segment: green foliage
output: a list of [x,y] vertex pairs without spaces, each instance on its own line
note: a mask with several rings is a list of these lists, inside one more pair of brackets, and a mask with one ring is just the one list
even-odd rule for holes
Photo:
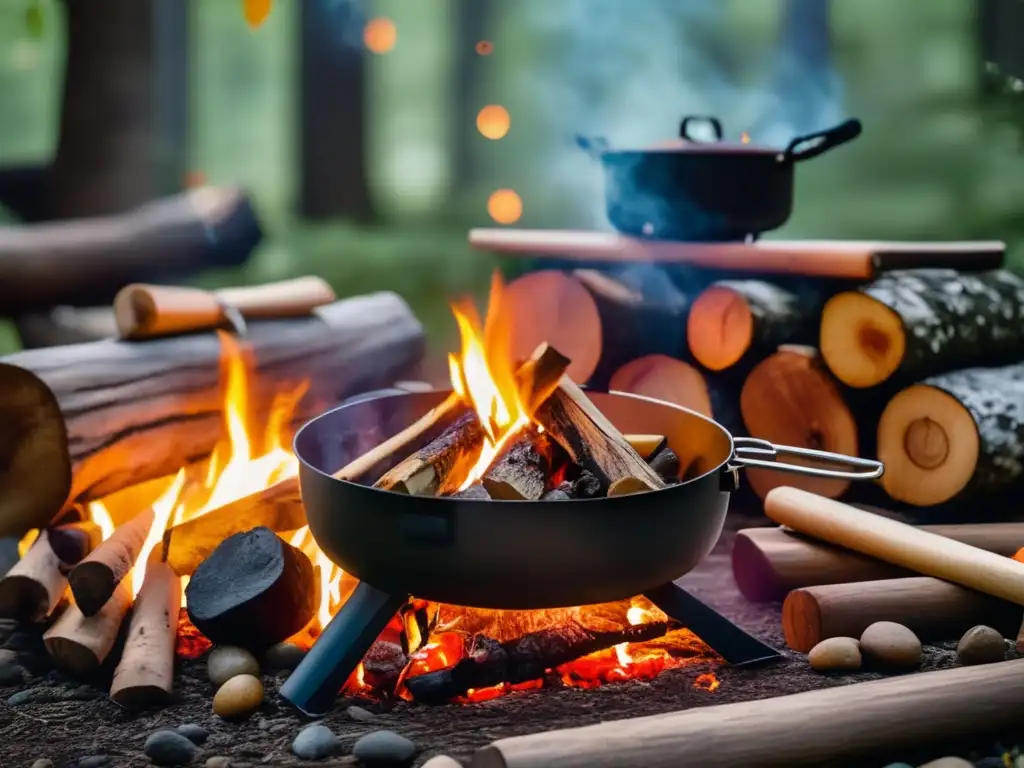
[[1024,148],[1024,80],[1002,72],[997,64],[990,62],[985,65],[985,80],[982,92],[982,106],[995,119],[1003,121],[1017,129],[1019,142]]
[[28,34],[32,39],[38,39],[42,37],[45,30],[45,16],[42,5],[42,0],[31,0],[25,11],[25,27]]

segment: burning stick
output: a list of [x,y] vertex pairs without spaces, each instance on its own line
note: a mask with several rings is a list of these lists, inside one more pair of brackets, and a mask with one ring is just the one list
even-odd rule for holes
[[172,692],[176,636],[181,599],[181,580],[168,565],[151,557],[147,565],[144,583],[136,598],[129,630],[122,657],[115,671],[110,691],[111,698],[122,707],[135,710],[166,701]]
[[111,597],[117,586],[132,568],[154,523],[155,511],[150,507],[116,529],[112,535],[71,571],[69,581],[77,606],[85,616],[95,616]]
[[544,493],[549,473],[549,463],[545,455],[550,449],[550,443],[544,435],[538,435],[531,429],[510,442],[495,461],[482,479],[482,485],[492,499],[511,500],[538,500]]
[[101,539],[99,526],[89,522],[42,530],[25,555],[0,581],[0,617],[17,619],[28,622],[40,622],[50,615],[59,603],[67,587],[67,569],[85,557]]
[[76,605],[69,606],[49,630],[43,635],[44,645],[57,667],[75,676],[86,676],[96,671],[106,659],[116,640],[122,620],[133,602],[131,592],[127,584],[122,581],[115,588],[110,598],[96,615],[85,616]]

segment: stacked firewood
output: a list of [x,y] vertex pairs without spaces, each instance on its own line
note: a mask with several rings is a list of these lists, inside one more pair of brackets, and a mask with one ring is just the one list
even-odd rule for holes
[[[788,445],[880,459],[887,467],[880,486],[894,501],[921,508],[956,503],[1019,488],[1024,482],[1024,279],[1005,269],[992,269],[993,259],[978,260],[986,269],[930,267],[879,271],[869,281],[780,274],[769,276],[729,275],[675,265],[630,264],[598,269],[542,270],[521,276],[506,287],[508,311],[515,313],[517,351],[523,355],[540,340],[548,340],[574,360],[569,375],[590,385],[663,399],[715,418],[733,432]],[[850,489],[849,481],[788,475],[753,468],[748,474],[751,487],[761,498],[778,485],[792,485],[837,499]]]

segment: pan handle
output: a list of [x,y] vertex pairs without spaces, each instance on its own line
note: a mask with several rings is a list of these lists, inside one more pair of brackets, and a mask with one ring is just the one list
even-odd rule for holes
[[849,119],[840,124],[829,129],[797,137],[792,140],[781,155],[780,160],[784,165],[806,160],[816,157],[835,147],[853,140],[859,136],[862,130],[862,123],[856,119]]
[[[789,446],[775,445],[768,441],[754,438],[738,437],[734,439],[734,449],[733,456],[729,463],[733,467],[754,467],[824,478],[855,480],[872,480],[881,477],[884,472],[884,465],[877,461],[817,450]],[[849,470],[805,466],[786,463],[777,459],[788,456],[808,459],[827,464],[850,468]]]

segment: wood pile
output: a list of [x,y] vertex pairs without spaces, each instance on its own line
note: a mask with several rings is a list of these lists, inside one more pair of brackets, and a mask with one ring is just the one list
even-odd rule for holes
[[[520,357],[548,339],[571,359],[573,380],[669,401],[714,418],[734,433],[799,447],[877,458],[887,467],[879,486],[897,506],[964,508],[984,498],[1024,489],[1024,278],[1001,268],[1002,244],[948,244],[938,250],[875,243],[863,277],[847,266],[831,274],[779,250],[782,244],[757,245],[762,262],[723,260],[724,268],[710,269],[710,257],[695,260],[681,248],[615,244],[566,232],[556,249],[562,261],[550,260],[507,285],[505,310],[516,315],[513,346]],[[778,485],[791,485],[835,499],[849,494],[849,481],[749,470],[750,487],[762,498]],[[545,249],[543,238],[481,230],[474,233],[476,246],[519,256]],[[838,259],[841,251],[818,246]]]

